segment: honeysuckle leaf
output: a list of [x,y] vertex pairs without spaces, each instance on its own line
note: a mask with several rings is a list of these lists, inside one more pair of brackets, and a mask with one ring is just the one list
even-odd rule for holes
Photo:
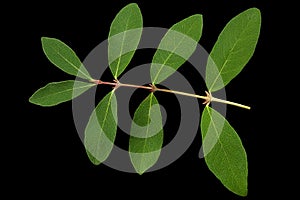
[[71,75],[77,76],[84,79],[91,80],[92,80],[91,76],[83,65],[80,60],[72,49],[60,40],[53,38],[46,37],[42,37],[41,39],[42,43],[42,47],[44,52],[47,57],[54,65],[62,70],[67,73]]
[[256,45],[259,37],[261,22],[261,16],[260,11],[256,8],[251,8],[239,14],[231,20],[229,21],[220,34],[209,56],[206,69],[206,78],[205,82],[210,92],[216,91],[226,86],[233,78],[237,76],[248,62],[252,56],[255,50]]
[[142,32],[143,22],[141,13],[139,8],[137,4],[131,3],[126,6],[117,14],[112,23],[110,29],[108,40],[108,56],[109,66],[112,73],[115,79],[117,79],[119,75],[123,72],[130,62],[136,50],[140,40]]
[[141,103],[135,112],[130,132],[129,151],[131,161],[137,173],[142,174],[157,162],[160,154],[163,142],[163,133],[162,118],[161,114],[160,107],[156,98],[153,93],[150,93],[148,97]]
[[235,130],[223,116],[211,107],[206,106],[202,114],[201,122],[201,126],[203,149],[204,157],[207,165],[211,172],[221,181],[223,185],[231,191],[238,195],[243,196],[247,196],[247,183],[248,171],[247,156],[245,150],[239,137]]
[[87,152],[88,157],[93,164],[97,165],[101,163],[106,160],[110,153],[113,147],[117,129],[117,102],[114,90],[109,93],[101,100],[92,113],[88,122],[85,132],[84,144]]
[[170,28],[162,39],[156,51],[152,60],[150,71],[151,79],[153,84],[158,84],[167,78],[177,70],[192,54],[195,50],[202,33],[202,25],[203,27],[202,19],[202,15],[198,14],[195,14],[177,23]]
[[80,81],[68,80],[67,81],[55,82],[50,83],[43,87],[39,89],[29,98],[29,102],[30,102],[37,105],[44,106],[54,106],[60,104],[60,103],[68,101],[78,96],[86,91],[92,87],[96,85],[97,84],[84,82]]

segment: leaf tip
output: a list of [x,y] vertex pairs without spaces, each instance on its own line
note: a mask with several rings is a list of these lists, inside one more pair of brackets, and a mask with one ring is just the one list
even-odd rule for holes
[[102,162],[100,161],[93,156],[92,153],[91,153],[88,151],[86,151],[89,159],[90,160],[92,164],[97,165],[98,165]]
[[251,8],[250,8],[243,13],[247,13],[246,12],[249,14],[255,19],[259,21],[259,25],[261,22],[261,12],[259,8],[253,7]]
[[234,193],[240,196],[245,197],[248,195],[248,189],[246,188],[242,189],[244,190],[236,191],[231,191]]
[[132,7],[139,8],[138,4],[136,3],[130,3],[126,6],[128,7]]
[[133,9],[139,11],[140,11],[140,9],[137,3],[130,3],[123,8],[124,9],[129,9],[127,8]]
[[31,104],[42,106],[37,100],[36,102],[35,95],[37,93],[35,93],[31,96],[30,97],[28,100],[28,102],[33,103]]
[[31,95],[28,99],[28,100],[31,104],[32,102],[31,103],[32,99],[33,95]]
[[248,189],[246,187],[245,191],[240,195],[243,196],[244,196],[244,197],[248,195]]
[[248,10],[252,10],[252,12],[255,12],[260,14],[261,13],[259,8],[255,7],[253,7]]
[[33,99],[32,101],[32,95],[28,100],[28,102],[33,104],[37,105],[34,101]]
[[136,172],[140,175],[143,175],[146,170],[145,168],[145,170],[137,169],[136,168]]
[[42,44],[47,41],[51,39],[52,38],[48,37],[42,36],[41,39]]
[[202,20],[203,16],[202,14],[194,14],[193,17],[198,18],[201,20]]

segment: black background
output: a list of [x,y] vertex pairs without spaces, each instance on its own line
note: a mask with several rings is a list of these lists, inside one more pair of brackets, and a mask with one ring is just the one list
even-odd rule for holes
[[[250,111],[229,106],[227,110],[227,119],[240,135],[248,156],[249,170],[249,179],[248,196],[243,198],[236,195],[226,189],[207,168],[203,159],[197,158],[201,143],[200,131],[189,149],[175,162],[163,169],[142,175],[132,174],[117,171],[104,165],[93,166],[86,155],[84,147],[76,131],[72,116],[72,106],[71,101],[48,109],[28,103],[28,99],[36,90],[49,82],[74,79],[53,66],[44,55],[41,46],[40,38],[44,36],[58,38],[70,46],[77,54],[83,60],[96,45],[107,38],[111,22],[120,9],[132,1],[106,1],[94,3],[84,1],[76,3],[56,2],[40,2],[36,4],[20,3],[10,6],[11,10],[10,15],[15,17],[10,19],[8,26],[4,31],[8,36],[2,40],[9,40],[10,45],[6,51],[10,54],[5,58],[11,63],[9,68],[15,75],[8,80],[13,84],[18,83],[17,90],[10,90],[11,98],[8,103],[14,103],[14,109],[7,116],[9,123],[3,124],[10,130],[9,139],[3,141],[3,146],[7,144],[11,147],[5,149],[8,160],[5,165],[10,169],[6,185],[16,188],[31,187],[23,194],[38,195],[35,191],[39,191],[46,195],[59,195],[63,193],[67,195],[94,194],[100,198],[104,195],[131,197],[151,197],[156,198],[162,195],[181,195],[186,199],[213,199],[219,197],[223,199],[255,199],[276,193],[275,188],[266,189],[270,182],[277,183],[266,164],[273,160],[272,152],[265,144],[265,124],[264,119],[268,112],[268,108],[262,98],[269,94],[264,89],[269,87],[264,72],[265,68],[270,65],[273,47],[273,35],[275,11],[270,1],[231,0],[191,1],[137,1],[142,13],[145,27],[170,27],[177,22],[191,15],[198,13],[202,14],[204,23],[203,32],[200,43],[209,52],[212,48],[219,34],[228,21],[241,12],[252,7],[260,8],[262,15],[262,25],[260,38],[254,55],[240,74],[226,87],[227,99],[243,103],[252,107]],[[130,67],[151,61],[152,51],[146,52],[137,52]],[[168,120],[169,126],[165,128],[166,139],[171,141],[173,128],[170,124],[176,124],[176,107],[174,113]],[[188,77],[197,92],[202,94],[205,89],[203,81],[197,77]],[[133,98],[131,110],[135,109],[145,92],[137,92]],[[171,108],[173,104],[168,104],[167,98],[174,98],[166,95],[159,95],[159,100]],[[116,141],[122,146],[126,148],[126,137],[120,136]],[[180,69],[183,74],[190,74],[186,70]],[[202,87],[196,88],[197,82]],[[201,111],[203,106],[199,100]],[[135,191],[141,191],[140,195]]]

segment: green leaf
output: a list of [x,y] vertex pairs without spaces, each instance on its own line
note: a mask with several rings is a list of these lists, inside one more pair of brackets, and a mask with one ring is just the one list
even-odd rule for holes
[[156,163],[159,157],[161,150],[163,142],[163,135],[162,118],[159,103],[152,92],[139,106],[135,112],[130,132],[129,150],[131,161],[137,173],[142,174],[148,169]]
[[245,150],[239,137],[235,130],[233,128],[223,116],[215,110],[207,106],[206,106],[202,114],[201,124],[201,128],[203,145],[203,151],[205,156],[205,160],[209,169],[222,183],[226,187],[231,191],[238,195],[243,196],[247,196],[247,177],[248,175],[247,158]]
[[61,41],[57,39],[53,38],[46,37],[42,37],[41,39],[42,43],[42,47],[45,54],[50,61],[56,66],[65,72],[71,75],[77,76],[84,79],[91,80],[93,80],[92,79],[88,72],[83,65],[80,60],[72,49]]
[[116,16],[111,25],[108,40],[108,54],[109,66],[112,72],[115,79],[122,73],[130,62],[136,50],[139,43],[141,37],[143,24],[142,17],[140,10],[137,4],[131,3],[124,7]]
[[151,66],[150,71],[151,79],[153,84],[160,83],[176,71],[192,54],[195,50],[202,33],[202,15],[198,14],[189,17],[177,23],[171,27],[162,39],[157,50],[154,55]]
[[30,102],[37,105],[44,106],[53,106],[70,100],[78,96],[86,91],[90,88],[96,85],[97,84],[91,83],[82,82],[80,81],[69,80],[65,81],[59,82],[54,82],[50,83],[36,91],[29,99],[29,103]]
[[85,146],[88,156],[93,164],[97,165],[106,160],[110,153],[113,147],[117,129],[117,102],[116,97],[113,91],[109,92],[99,103],[92,113],[88,122],[87,126],[85,130],[85,137],[84,142]]
[[256,8],[250,8],[233,18],[225,27],[219,36],[211,52],[207,63],[206,72],[206,83],[208,88],[210,92],[216,91],[222,88],[226,85],[236,76],[240,73],[243,68],[248,62],[252,56],[254,52],[258,39],[260,31],[261,22],[261,18],[260,11]]

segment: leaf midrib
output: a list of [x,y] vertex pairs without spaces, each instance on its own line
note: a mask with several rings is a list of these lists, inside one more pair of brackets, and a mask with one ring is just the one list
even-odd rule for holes
[[[90,80],[90,76],[86,74],[82,71],[80,70],[80,66],[79,68],[66,58],[58,51],[60,50],[57,50],[53,47],[51,45],[50,49],[51,48],[55,51],[56,51],[59,56],[69,64],[76,70],[77,70],[82,74],[89,80]],[[77,57],[76,54],[72,52],[74,55],[75,56]]]
[[[191,31],[191,30],[193,26],[191,26],[195,23],[194,21],[186,33],[184,33],[174,30],[170,29],[171,31],[175,31],[180,33],[184,35],[177,45],[176,46],[172,52],[171,50],[171,52],[165,60],[165,61],[161,66],[156,75],[152,83],[155,84],[156,81],[162,69],[170,58],[170,57],[174,55],[174,53],[181,44],[185,38],[190,37],[186,35]],[[159,47],[158,48],[159,50]]]
[[64,93],[72,90],[77,90],[82,89],[86,87],[90,87],[95,85],[93,84],[89,84],[91,85],[87,85],[79,87],[67,89],[62,91],[46,95],[42,96],[44,97],[37,98],[35,99],[40,99],[49,98],[50,96],[54,96],[58,94]]
[[243,35],[250,22],[250,19],[246,24],[244,29],[243,30],[238,36],[238,38],[235,42],[233,46],[230,50],[228,54],[227,56],[226,54],[226,59],[222,65],[221,69],[220,69],[218,74],[216,78],[214,79],[213,83],[210,88],[209,91],[211,91],[214,86],[221,75],[224,68],[229,60],[228,58],[229,58],[233,50],[237,44],[241,39],[240,40],[241,36],[242,35]]
[[[107,119],[108,111],[110,106],[108,105],[110,105],[113,94],[114,94],[113,91],[112,91],[109,98],[107,105],[107,107],[105,111],[104,118],[102,124],[100,126],[101,129],[100,130],[102,129],[102,133],[101,134],[103,134],[104,133],[105,135],[105,133],[104,128],[103,128]],[[100,144],[99,146],[100,142],[100,141],[98,138],[96,146],[96,152],[98,152],[100,147],[99,148]],[[98,119],[97,112],[96,110],[95,114],[97,121]],[[101,137],[100,135],[98,136]]]
[[119,33],[123,33],[124,32],[122,39],[121,47],[119,56],[118,57],[118,61],[116,71],[114,77],[116,80],[117,78],[119,69],[121,61],[121,58],[123,54],[122,54],[124,46],[124,42],[126,35],[126,34],[128,30],[127,30],[129,22],[130,17],[128,18],[127,19],[125,29],[125,31]]
[[[152,102],[153,93],[150,94],[149,107],[148,112],[147,117],[148,115],[147,124],[146,132],[145,136],[147,137],[144,138],[144,142],[142,150],[144,156],[147,141],[148,137],[147,138],[149,130],[150,117],[150,113]],[[142,156],[139,164],[140,168],[141,168],[142,163],[144,163],[143,157],[144,158],[146,157]]]

